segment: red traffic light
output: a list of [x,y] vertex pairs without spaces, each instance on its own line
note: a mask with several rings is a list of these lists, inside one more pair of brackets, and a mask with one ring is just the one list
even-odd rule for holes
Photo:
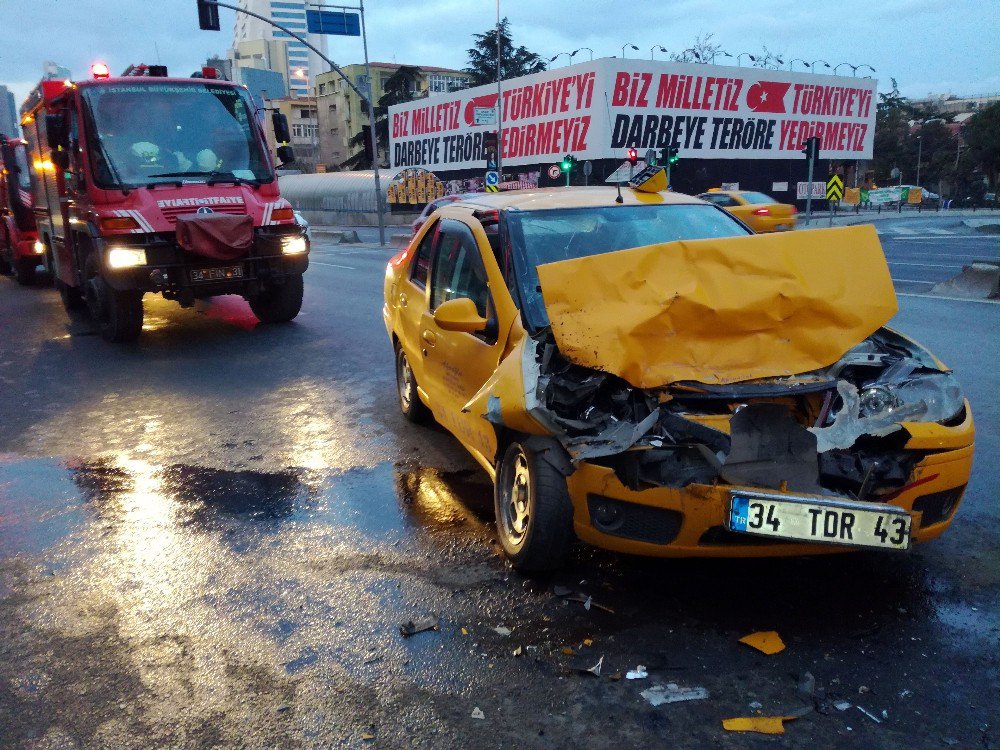
[[631,165],[636,165],[638,161],[638,154],[637,149],[633,148],[629,148],[627,151],[627,159]]

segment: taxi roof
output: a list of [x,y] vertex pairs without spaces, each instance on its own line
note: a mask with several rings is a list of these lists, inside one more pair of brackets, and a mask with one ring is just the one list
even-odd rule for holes
[[[615,206],[618,193],[617,188],[608,186],[589,187],[553,187],[478,194],[450,204],[455,207],[469,207],[475,209],[513,210],[526,211],[569,208]],[[701,204],[701,200],[689,195],[669,191],[646,193],[623,187],[621,193],[623,205],[676,204]]]

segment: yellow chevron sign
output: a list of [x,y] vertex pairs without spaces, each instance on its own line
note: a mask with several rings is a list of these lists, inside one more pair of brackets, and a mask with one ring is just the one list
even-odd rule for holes
[[838,175],[834,174],[829,177],[826,184],[826,198],[829,200],[834,200],[839,201],[843,198],[844,192],[843,179]]

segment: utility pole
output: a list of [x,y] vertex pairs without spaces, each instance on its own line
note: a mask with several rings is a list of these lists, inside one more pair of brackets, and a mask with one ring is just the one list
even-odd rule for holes
[[918,155],[916,175],[916,184],[919,188],[920,184],[921,158],[922,156],[922,135],[917,135],[918,145]]
[[496,24],[497,42],[497,92],[498,96],[497,101],[497,168],[502,182],[503,174],[502,150],[503,130],[502,122],[503,118],[501,83],[501,56],[502,52],[501,39],[501,29],[500,0],[496,0],[496,14],[497,20]]
[[805,140],[805,147],[801,150],[807,157],[808,162],[807,175],[806,219],[806,225],[811,224],[811,211],[812,189],[814,165],[820,150],[820,137],[814,136]]

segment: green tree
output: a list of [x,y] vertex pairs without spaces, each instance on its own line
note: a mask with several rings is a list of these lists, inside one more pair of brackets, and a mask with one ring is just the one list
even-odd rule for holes
[[956,138],[942,121],[936,120],[921,125],[914,133],[908,135],[905,142],[906,160],[907,167],[904,171],[904,182],[916,183],[916,162],[919,155],[921,165],[920,172],[920,184],[937,193],[939,184],[946,181],[951,182],[956,175],[955,162],[958,144]]
[[980,111],[967,121],[963,130],[963,136],[968,148],[968,154],[972,163],[978,166],[987,177],[991,186],[996,186],[1000,167],[1000,101]]
[[[411,101],[417,97],[421,72],[417,67],[404,65],[399,67],[386,81],[383,87],[383,92],[374,108],[375,116],[374,132],[378,151],[387,153],[389,146],[389,107],[395,105]],[[349,145],[360,150],[340,165],[349,169],[369,169],[371,165],[364,147],[364,132],[360,131],[349,140]],[[365,104],[364,111],[367,117],[367,108]]]
[[[500,24],[501,68],[501,81],[546,70],[546,65],[539,55],[528,50],[523,46],[515,47],[510,33],[509,20],[505,17]],[[495,27],[482,34],[474,34],[474,47],[468,49],[468,63],[465,71],[472,76],[471,87],[497,82],[497,31]]]
[[893,77],[891,92],[879,95],[879,101],[876,107],[876,122],[874,140],[874,166],[876,183],[883,184],[890,182],[892,168],[898,168],[902,170],[909,164],[915,164],[915,157],[908,162],[907,143],[909,132],[909,122],[913,115],[913,110],[908,100],[900,95],[896,81]]

